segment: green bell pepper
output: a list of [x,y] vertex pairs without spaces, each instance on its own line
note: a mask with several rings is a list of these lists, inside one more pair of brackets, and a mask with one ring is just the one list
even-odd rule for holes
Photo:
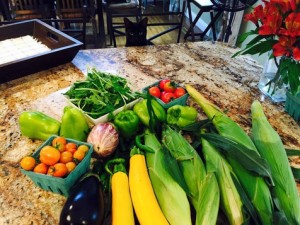
[[[134,105],[133,110],[138,116],[141,122],[145,125],[149,127],[150,117],[147,106],[147,99],[143,99],[142,101]],[[152,99],[151,98],[151,103],[154,113],[156,116],[158,120],[162,122],[166,120],[166,114],[165,110],[162,105],[159,104],[156,100]]]
[[174,105],[167,110],[167,123],[171,125],[176,125],[181,128],[191,124],[195,122],[198,114],[196,109],[192,107],[188,106]]
[[114,121],[115,126],[117,127],[121,135],[126,138],[130,138],[134,136],[137,132],[139,128],[139,124],[140,122],[139,118],[136,113],[132,110],[125,110],[123,111],[122,111],[115,116]]
[[57,120],[41,112],[37,111],[26,111],[21,113],[19,117],[19,123],[21,134],[32,139],[46,140],[52,135],[58,135],[60,129],[61,123]]
[[60,136],[67,138],[74,139],[80,141],[86,141],[89,133],[90,129],[85,117],[82,112],[78,109],[71,106],[66,106],[64,109],[64,113],[63,113],[60,132]]

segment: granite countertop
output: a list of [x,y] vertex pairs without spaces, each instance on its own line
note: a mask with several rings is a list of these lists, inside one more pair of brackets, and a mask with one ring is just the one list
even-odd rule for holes
[[[270,122],[280,135],[286,147],[300,149],[300,126],[285,112],[282,104],[274,104],[261,94],[257,88],[259,76],[262,72],[262,67],[249,57],[245,56],[240,56],[236,58],[230,58],[236,50],[221,43],[201,42],[194,43],[174,44],[163,46],[151,46],[136,48],[118,48],[83,50],[78,53],[72,62],[0,85],[0,127],[1,131],[0,136],[0,224],[57,224],[61,210],[66,198],[60,195],[45,191],[35,186],[29,178],[22,174],[19,168],[19,162],[22,157],[32,153],[43,142],[30,140],[20,135],[18,124],[18,118],[21,112],[27,110],[38,110],[58,119],[61,117],[63,108],[67,103],[60,93],[75,81],[85,79],[86,70],[93,67],[99,70],[111,72],[127,78],[134,90],[140,90],[144,87],[162,78],[171,78],[183,85],[187,83],[191,84],[195,87],[206,97],[226,112],[231,118],[237,122],[248,132],[251,125],[250,112],[250,105],[255,98],[261,100],[266,114]],[[188,103],[193,104],[190,98]]]

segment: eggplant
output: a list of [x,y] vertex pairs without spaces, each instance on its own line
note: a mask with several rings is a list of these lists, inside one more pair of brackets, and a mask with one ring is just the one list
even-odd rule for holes
[[85,177],[81,180],[72,188],[68,197],[65,203],[61,212],[60,217],[59,225],[79,225],[83,224],[94,225],[102,225],[104,217],[104,199],[101,184],[99,179],[96,175],[92,174]]

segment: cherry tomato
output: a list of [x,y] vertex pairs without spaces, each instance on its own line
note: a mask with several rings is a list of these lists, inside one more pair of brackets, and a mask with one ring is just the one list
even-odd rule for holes
[[163,88],[164,91],[167,92],[173,92],[177,89],[176,88],[172,81],[167,81],[169,82],[166,82]]
[[71,162],[73,159],[73,154],[69,151],[65,151],[61,153],[59,162],[64,163]]
[[57,149],[52,146],[45,146],[41,149],[40,154],[40,162],[41,162],[49,166],[51,166],[58,162],[60,158],[60,153]]
[[33,170],[36,164],[36,162],[35,158],[34,158],[31,156],[25,156],[20,162],[20,166],[25,170],[29,170],[27,171]]
[[73,162],[68,162],[65,164],[68,170],[68,173],[71,173],[76,167],[76,163],[72,161]]
[[33,171],[36,173],[47,174],[48,168],[48,166],[47,165],[43,163],[40,163],[34,167]]
[[161,100],[165,103],[168,103],[174,99],[176,98],[175,94],[171,92],[166,92],[161,96]]
[[160,98],[161,94],[161,92],[159,88],[155,86],[151,87],[148,89],[148,90],[151,95],[155,97]]
[[52,141],[52,146],[59,150],[61,152],[63,152],[65,149],[65,145],[67,144],[67,140],[63,137],[55,137]]
[[160,81],[159,83],[159,87],[162,91],[164,88],[165,83],[170,81],[170,79],[164,79]]
[[86,153],[89,151],[89,146],[85,145],[81,145],[76,149],[82,151]]
[[73,157],[74,161],[78,163],[83,160],[83,159],[85,156],[85,152],[82,151],[82,150],[78,150],[74,152]]
[[65,150],[70,152],[73,153],[77,150],[77,145],[74,143],[71,142],[67,143],[65,147],[67,148]]
[[174,93],[177,99],[178,98],[182,96],[186,93],[185,89],[181,87],[177,87]]
[[54,164],[55,165],[49,167],[47,173],[49,175],[51,175],[57,177],[64,177],[68,174],[68,170],[67,166],[63,163],[58,163]]

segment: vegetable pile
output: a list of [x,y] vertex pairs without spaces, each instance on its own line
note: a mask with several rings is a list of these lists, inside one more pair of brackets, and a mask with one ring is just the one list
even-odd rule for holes
[[[294,178],[285,149],[279,136],[269,123],[263,111],[262,105],[258,101],[254,101],[251,108],[252,124],[251,137],[237,124],[190,85],[186,85],[185,90],[207,116],[205,120],[198,120],[198,112],[194,107],[174,105],[166,110],[150,93],[146,96],[131,109],[126,109],[111,117],[108,122],[94,125],[85,136],[85,140],[94,146],[94,153],[90,172],[79,180],[70,193],[60,215],[60,224],[74,224],[153,225],[168,224],[172,225],[249,224],[259,225],[286,224],[300,224],[300,199]],[[78,132],[86,130],[85,126],[79,126]]]

